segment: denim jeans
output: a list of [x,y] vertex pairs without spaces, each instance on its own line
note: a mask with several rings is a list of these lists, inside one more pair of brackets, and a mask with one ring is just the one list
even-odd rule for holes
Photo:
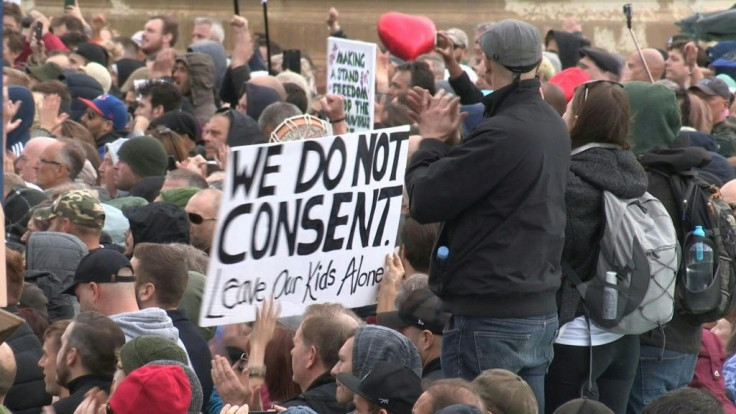
[[627,414],[640,414],[645,406],[653,401],[658,397],[672,390],[686,386],[691,382],[697,360],[697,354],[688,354],[641,344],[639,365],[629,398]]
[[443,336],[441,363],[446,378],[460,377],[469,380],[473,379],[486,369],[502,368],[518,374],[529,384],[537,399],[540,413],[544,413],[544,377],[554,355],[553,344],[559,324],[556,313],[538,316],[519,318],[478,318],[453,315],[446,326]]

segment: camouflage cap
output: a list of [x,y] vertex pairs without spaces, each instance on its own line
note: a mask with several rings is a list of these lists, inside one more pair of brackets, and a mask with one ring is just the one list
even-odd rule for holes
[[68,219],[74,223],[82,226],[101,229],[104,225],[105,217],[105,211],[99,200],[86,190],[71,190],[59,196],[50,207],[37,209],[33,217],[39,220],[49,220],[55,217],[60,216]]

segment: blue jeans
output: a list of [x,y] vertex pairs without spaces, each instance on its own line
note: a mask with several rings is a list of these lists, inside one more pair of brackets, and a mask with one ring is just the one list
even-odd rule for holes
[[544,378],[554,354],[553,344],[559,324],[556,313],[522,318],[478,318],[453,315],[446,326],[443,336],[441,363],[446,378],[460,377],[471,381],[482,372],[488,369],[497,368],[506,369],[519,375],[529,384],[534,393],[539,404],[539,412],[544,413]]
[[627,414],[640,414],[644,407],[660,396],[668,392],[688,385],[692,380],[697,359],[697,354],[688,354],[641,344],[639,365],[629,398],[627,410]]

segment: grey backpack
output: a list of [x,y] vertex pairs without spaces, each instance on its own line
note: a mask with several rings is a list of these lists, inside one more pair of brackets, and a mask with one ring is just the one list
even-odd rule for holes
[[[628,335],[641,334],[663,325],[670,321],[674,313],[675,283],[679,266],[680,254],[677,235],[669,215],[662,203],[649,193],[633,199],[621,199],[607,191],[603,191],[605,218],[605,226],[601,240],[595,275],[585,283],[567,263],[563,263],[563,270],[573,283],[583,299],[587,317],[598,326],[610,332]],[[608,148],[608,145],[595,144],[579,148],[573,154],[595,146]],[[615,272],[615,283],[610,283],[612,274],[606,281],[608,272]]]

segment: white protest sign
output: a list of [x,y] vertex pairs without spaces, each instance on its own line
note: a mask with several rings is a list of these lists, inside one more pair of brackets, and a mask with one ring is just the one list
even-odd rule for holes
[[338,38],[328,37],[327,93],[343,95],[347,123],[349,132],[372,130],[374,122],[376,44]]
[[228,159],[227,172],[200,315],[200,327],[254,321],[256,307],[271,296],[281,304],[282,316],[300,315],[312,303],[339,302],[350,308],[375,303],[377,287],[385,272],[385,256],[394,249],[399,222],[408,145],[408,126],[309,140],[233,148]]

